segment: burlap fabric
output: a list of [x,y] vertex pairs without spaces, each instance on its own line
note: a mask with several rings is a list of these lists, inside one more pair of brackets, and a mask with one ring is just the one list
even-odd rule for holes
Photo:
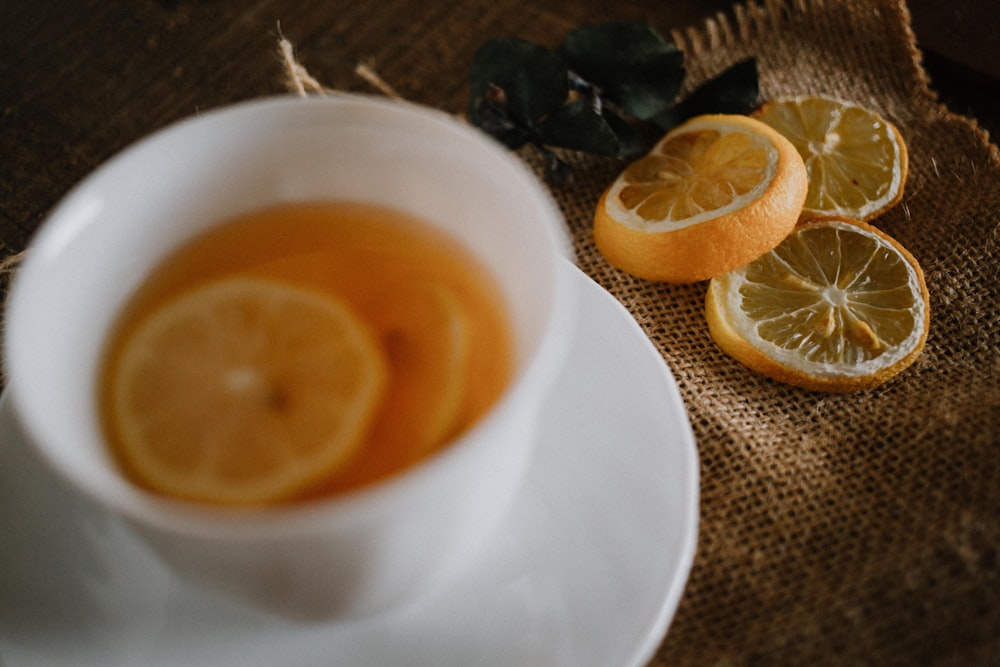
[[702,309],[706,285],[670,286],[635,280],[607,265],[589,235],[597,196],[622,167],[616,163],[575,157],[576,186],[554,191],[574,234],[580,266],[626,305],[662,353],[680,385],[698,445],[702,471],[701,524],[697,556],[682,603],[653,665],[1000,665],[1000,442],[1000,283],[997,254],[1000,208],[1000,156],[983,131],[939,105],[929,90],[902,1],[802,1],[746,5],[673,37],[687,54],[692,86],[747,55],[758,58],[763,96],[825,93],[879,110],[897,124],[909,147],[911,169],[902,203],[874,222],[910,249],[926,271],[933,317],[926,350],[915,366],[881,388],[843,397],[793,389],[752,374],[719,351],[708,334]]

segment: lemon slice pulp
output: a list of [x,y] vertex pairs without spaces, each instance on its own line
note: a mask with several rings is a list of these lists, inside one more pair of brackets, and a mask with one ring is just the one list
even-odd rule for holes
[[387,372],[383,353],[366,327],[344,304],[331,297],[277,282],[239,277],[223,279],[185,293],[153,312],[128,335],[112,368],[110,398],[112,428],[122,462],[139,482],[159,492],[187,499],[232,504],[257,504],[288,498],[339,468],[361,442],[383,393]]

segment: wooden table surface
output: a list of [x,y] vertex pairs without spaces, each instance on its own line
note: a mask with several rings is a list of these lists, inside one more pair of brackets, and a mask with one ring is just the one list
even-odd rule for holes
[[[667,35],[671,29],[692,25],[733,4],[723,0],[622,0],[612,3],[570,0],[497,0],[493,2],[400,0],[365,3],[337,0],[4,0],[4,20],[0,22],[0,258],[23,249],[37,226],[68,189],[118,150],[173,121],[232,102],[287,92],[277,46],[279,33],[294,43],[299,60],[324,84],[346,90],[372,90],[353,70],[357,62],[369,62],[404,98],[452,112],[465,110],[468,69],[475,49],[488,38],[513,35],[552,46],[573,26],[610,21],[645,20]],[[935,86],[954,109],[973,116],[996,137],[1000,120],[995,72],[996,55],[997,3],[978,3],[986,13],[954,12],[942,18],[937,3],[914,2],[915,24],[935,48],[926,61]],[[992,37],[977,37],[992,19]],[[970,53],[966,37],[978,40]]]

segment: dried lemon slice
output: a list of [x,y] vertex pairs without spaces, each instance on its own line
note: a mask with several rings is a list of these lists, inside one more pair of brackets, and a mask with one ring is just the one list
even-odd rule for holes
[[646,156],[627,167],[605,191],[596,208],[593,233],[597,247],[611,264],[642,279],[672,282],[692,282],[707,279],[745,264],[776,246],[794,227],[806,196],[807,182],[804,163],[790,142],[764,123],[739,115],[711,115],[697,117],[670,131]]
[[332,472],[349,457],[362,440],[383,391],[387,371],[381,350],[366,328],[345,305],[330,297],[276,282],[243,278],[228,278],[192,290],[156,310],[127,336],[110,376],[111,423],[121,461],[140,483],[160,492],[182,498],[230,504],[256,504],[286,499]]
[[776,248],[750,264],[711,280],[706,299],[706,314],[711,335],[721,349],[750,368],[782,382],[811,389],[844,393],[881,384],[912,364],[924,347],[930,323],[928,294],[921,269],[913,256],[891,237],[863,222],[831,217],[803,223]]
[[774,128],[790,140],[802,157],[808,172],[809,191],[804,208],[806,214],[839,216],[869,221],[898,203],[902,197],[908,172],[908,151],[902,136],[894,125],[874,112],[857,105],[826,97],[814,96],[772,100],[753,115]]

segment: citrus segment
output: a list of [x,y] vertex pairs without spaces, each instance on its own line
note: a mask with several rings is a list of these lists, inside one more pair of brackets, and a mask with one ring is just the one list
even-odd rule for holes
[[631,274],[644,279],[673,282],[692,282],[707,279],[743,264],[770,250],[791,230],[799,216],[807,189],[805,168],[799,155],[786,139],[766,125],[748,117],[733,115],[700,116],[672,130],[644,157],[627,167],[603,193],[595,212],[594,237],[598,248],[610,263]]
[[802,157],[808,171],[809,191],[804,208],[806,213],[817,215],[831,215],[863,220],[869,220],[895,205],[901,199],[908,171],[908,154],[905,142],[895,126],[874,112],[857,105],[826,97],[797,97],[770,101],[753,115],[788,138]]
[[189,291],[152,313],[129,334],[111,374],[111,416],[122,460],[139,481],[155,490],[187,499],[236,504],[256,504],[288,498],[334,470],[348,459],[363,438],[382,395],[386,374],[384,358],[372,335],[347,307],[333,298],[283,284],[256,279],[228,278]]
[[930,322],[929,298],[920,265],[897,241],[866,223],[840,218],[806,221],[775,249],[749,264],[711,280],[706,299],[706,314],[711,334],[719,347],[745,365],[774,379],[810,389],[843,392],[879,385],[909,366],[923,350]]
[[398,286],[382,297],[380,307],[374,315],[394,380],[386,397],[386,414],[392,416],[378,424],[379,440],[399,441],[411,455],[422,455],[439,445],[457,430],[464,416],[462,411],[468,379],[467,364],[470,346],[470,326],[465,308],[455,293],[443,284],[429,281],[420,281]]

